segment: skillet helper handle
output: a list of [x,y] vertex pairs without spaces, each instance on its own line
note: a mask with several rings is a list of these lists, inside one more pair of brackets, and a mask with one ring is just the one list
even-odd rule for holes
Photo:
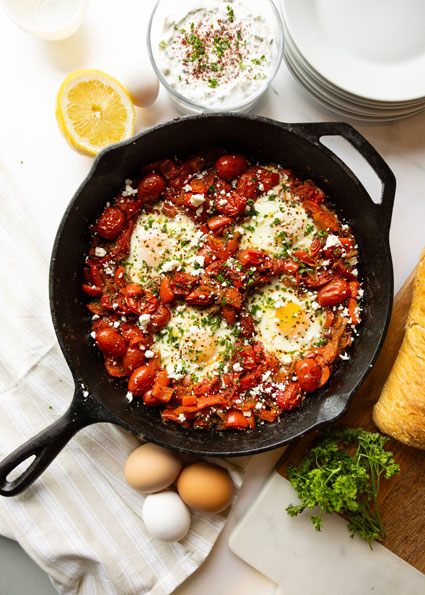
[[[22,445],[0,462],[0,496],[15,496],[29,487],[43,472],[73,436],[81,429],[87,426],[100,421],[107,421],[96,409],[90,396],[84,399],[81,394],[81,390],[77,388],[72,403],[68,409],[59,419]],[[9,481],[8,477],[10,473],[26,460],[33,456],[35,457],[26,469],[17,477]]]
[[[324,149],[330,153],[333,153],[319,141],[322,136],[340,136],[346,139],[366,160],[375,172],[382,184],[381,197],[381,201],[379,204],[373,203],[381,219],[383,229],[388,236],[390,228],[396,185],[396,180],[392,171],[385,161],[372,145],[354,128],[349,124],[342,122],[320,122],[316,123],[297,124],[293,126],[303,134],[308,139],[315,144],[320,144],[322,149]],[[341,162],[344,167],[346,166]]]

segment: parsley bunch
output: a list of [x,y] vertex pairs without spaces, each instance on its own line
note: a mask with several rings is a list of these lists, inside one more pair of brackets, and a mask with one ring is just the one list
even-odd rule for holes
[[352,538],[356,533],[371,544],[372,540],[382,540],[386,534],[380,516],[378,504],[378,496],[381,477],[389,478],[400,471],[399,465],[394,462],[392,453],[384,449],[384,444],[390,439],[378,433],[371,433],[359,428],[341,428],[327,430],[310,451],[299,467],[288,465],[287,476],[302,503],[298,505],[290,505],[285,509],[290,516],[296,516],[307,508],[312,509],[317,506],[323,509],[317,514],[310,517],[315,529],[319,531],[323,527],[322,511],[327,513],[338,512],[349,520],[348,529]]

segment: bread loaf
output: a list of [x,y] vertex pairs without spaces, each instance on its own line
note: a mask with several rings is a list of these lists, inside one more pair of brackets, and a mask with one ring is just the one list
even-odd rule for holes
[[401,347],[378,401],[374,406],[372,418],[376,426],[384,433],[407,445],[425,449],[425,248],[421,256],[417,269],[411,304],[406,324],[405,333]]

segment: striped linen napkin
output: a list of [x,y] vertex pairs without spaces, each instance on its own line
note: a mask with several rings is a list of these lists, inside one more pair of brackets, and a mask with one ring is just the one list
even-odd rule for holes
[[[209,553],[225,522],[228,512],[209,515],[193,512],[191,529],[183,540],[177,543],[165,543],[149,536],[142,520],[143,495],[129,488],[124,480],[123,470],[127,455],[141,443],[134,436],[110,424],[96,424],[77,434],[38,480],[22,494],[11,498],[0,497],[0,534],[18,541],[23,548],[50,577],[59,593],[138,595],[146,593],[160,595],[172,592],[182,581],[197,569]],[[0,243],[1,247],[0,334],[0,459],[55,420],[67,409],[73,393],[73,381],[55,338],[48,307],[48,263],[38,246],[30,226],[23,216],[21,203],[10,183],[0,170]],[[233,462],[219,461],[230,470],[235,486],[240,487],[244,471]]]

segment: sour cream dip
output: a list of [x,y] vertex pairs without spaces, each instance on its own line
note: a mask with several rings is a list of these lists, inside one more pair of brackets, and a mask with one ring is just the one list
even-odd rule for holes
[[171,89],[188,100],[200,106],[219,108],[240,103],[256,93],[260,89],[265,86],[276,65],[276,58],[281,40],[276,40],[269,22],[262,13],[267,12],[258,8],[259,2],[235,0],[219,0],[214,2],[206,0],[187,0],[183,2],[174,2],[172,11],[167,13],[158,32],[161,39],[151,40],[151,43],[156,43],[155,54],[159,71]]

